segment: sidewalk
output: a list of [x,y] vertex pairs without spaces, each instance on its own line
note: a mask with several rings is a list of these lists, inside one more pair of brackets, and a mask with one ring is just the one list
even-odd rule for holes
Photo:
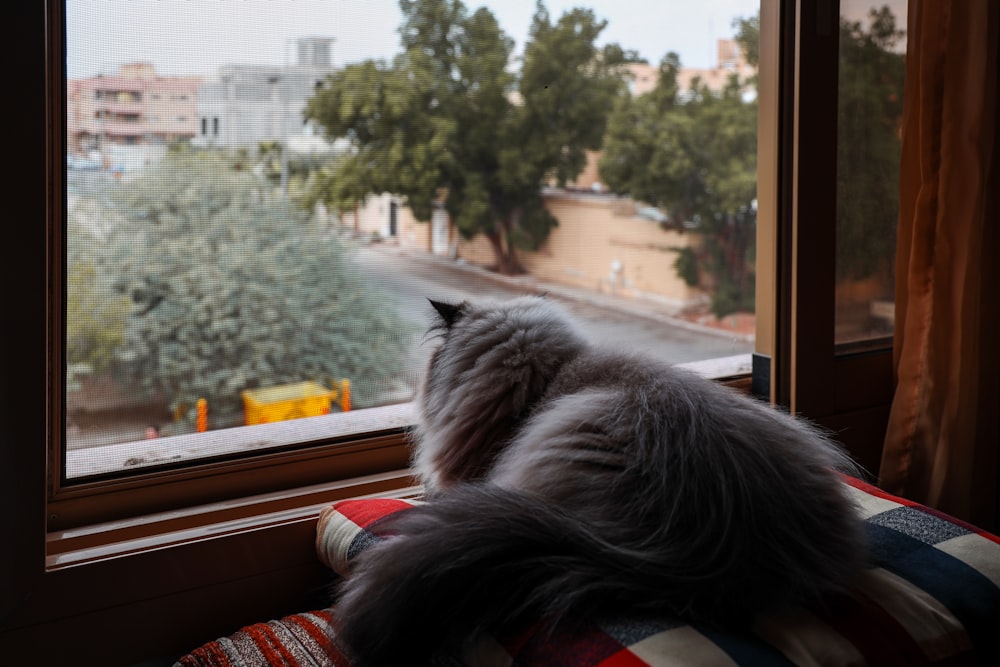
[[709,311],[679,315],[670,312],[670,308],[653,300],[614,295],[551,281],[543,281],[529,274],[517,276],[505,276],[465,261],[418,250],[403,248],[390,242],[380,242],[365,246],[372,251],[405,256],[408,260],[424,263],[438,271],[451,273],[458,278],[473,276],[479,280],[485,280],[528,293],[553,295],[561,299],[585,303],[633,317],[641,317],[676,327],[714,336],[722,336],[747,342],[753,342],[755,337],[755,316],[751,313],[736,313],[718,320]]

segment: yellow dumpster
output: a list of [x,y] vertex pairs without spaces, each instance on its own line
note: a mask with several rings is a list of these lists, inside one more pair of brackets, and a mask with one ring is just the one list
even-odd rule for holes
[[343,411],[350,410],[350,383],[346,379],[341,381],[339,389],[329,389],[316,382],[309,381],[245,391],[241,394],[244,402],[246,426],[329,414],[332,401],[337,402]]

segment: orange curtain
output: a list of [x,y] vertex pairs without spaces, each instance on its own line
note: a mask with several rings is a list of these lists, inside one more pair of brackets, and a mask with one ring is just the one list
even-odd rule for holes
[[896,385],[880,470],[880,485],[888,491],[937,508],[991,530],[998,530],[998,447],[1000,416],[1000,281],[998,241],[1000,184],[998,176],[998,116],[1000,4],[991,0],[909,0],[906,79],[902,133],[894,354]]

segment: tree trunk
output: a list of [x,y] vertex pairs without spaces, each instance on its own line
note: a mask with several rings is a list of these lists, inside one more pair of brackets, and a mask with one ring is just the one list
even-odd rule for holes
[[495,259],[495,270],[502,275],[515,275],[525,272],[517,257],[516,250],[507,240],[502,226],[500,229],[484,233],[486,237],[489,241],[493,250]]

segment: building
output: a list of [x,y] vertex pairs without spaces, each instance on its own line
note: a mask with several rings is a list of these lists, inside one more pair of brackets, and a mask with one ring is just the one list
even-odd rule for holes
[[[721,92],[729,82],[730,76],[737,75],[743,82],[756,74],[756,68],[748,63],[737,41],[733,39],[718,39],[716,47],[716,65],[711,68],[703,68],[681,67],[678,73],[678,86],[682,96],[692,88],[696,79],[713,92]],[[632,63],[627,66],[633,78],[629,83],[629,90],[635,97],[652,91],[657,84],[659,73],[658,65],[643,63]]]
[[296,40],[296,60],[294,64],[282,67],[250,64],[232,64],[220,67],[215,76],[199,88],[197,107],[197,135],[194,142],[197,146],[230,148],[254,148],[264,141],[278,141],[300,152],[319,151],[326,148],[303,122],[303,109],[316,88],[333,70],[331,48],[333,37],[307,37]]
[[192,76],[178,77],[157,75],[152,64],[135,63],[121,66],[117,74],[110,76],[102,75],[67,81],[67,135],[68,151],[73,154],[99,157],[107,167],[115,166],[121,160],[146,154],[150,148],[164,145],[172,141],[192,139],[197,133],[197,91],[202,79]]

